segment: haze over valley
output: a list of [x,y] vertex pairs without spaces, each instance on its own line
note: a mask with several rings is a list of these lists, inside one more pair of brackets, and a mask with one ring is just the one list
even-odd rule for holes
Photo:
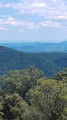
[[16,43],[0,43],[0,46],[4,46],[10,48],[12,48],[16,50],[28,53],[35,52],[63,52],[63,53],[67,52],[67,41],[63,41],[65,42],[51,43],[49,43],[45,42],[47,43],[43,42],[32,42],[18,43],[20,42]]

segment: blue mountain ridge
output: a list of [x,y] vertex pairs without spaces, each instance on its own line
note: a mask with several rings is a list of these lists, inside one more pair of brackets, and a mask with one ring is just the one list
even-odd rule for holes
[[0,43],[0,45],[10,48],[20,51],[27,52],[25,53],[38,52],[63,52],[63,53],[67,52],[67,41],[63,41],[65,42],[55,43],[46,43],[36,42],[22,43]]

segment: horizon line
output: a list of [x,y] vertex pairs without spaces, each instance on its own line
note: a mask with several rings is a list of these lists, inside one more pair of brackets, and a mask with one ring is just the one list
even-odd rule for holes
[[25,41],[21,42],[23,41],[13,41],[15,42],[11,41],[13,42],[9,41],[11,42],[7,41],[1,42],[0,43],[1,44],[9,43],[7,44],[12,43],[14,43],[12,44],[17,43],[56,43],[67,42],[67,40],[58,41],[56,42],[57,41],[53,42],[48,41],[50,42],[46,41],[27,41],[29,40]]

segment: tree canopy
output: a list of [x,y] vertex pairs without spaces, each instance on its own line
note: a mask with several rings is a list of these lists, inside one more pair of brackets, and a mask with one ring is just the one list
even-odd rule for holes
[[14,71],[9,71],[7,75],[3,75],[0,79],[0,120],[67,120],[67,69],[66,69],[63,71],[54,75],[53,77],[48,79],[48,78],[45,77],[43,72],[33,66],[30,66],[29,69],[18,70]]

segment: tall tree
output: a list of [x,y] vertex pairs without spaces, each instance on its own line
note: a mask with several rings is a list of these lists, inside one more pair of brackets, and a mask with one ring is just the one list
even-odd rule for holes
[[62,82],[56,83],[58,82],[54,80],[50,80],[40,79],[37,84],[38,84],[32,95],[31,104],[34,106],[32,107],[36,107],[41,114],[42,115],[42,119],[45,120],[67,120],[67,89],[65,85],[66,84]]
[[2,110],[3,114],[2,116],[3,120],[24,120],[24,115],[26,111],[27,108],[28,110],[28,107],[26,103],[26,102],[23,101],[21,97],[17,94],[12,94],[14,95],[6,95],[3,101],[2,108],[3,106]]

